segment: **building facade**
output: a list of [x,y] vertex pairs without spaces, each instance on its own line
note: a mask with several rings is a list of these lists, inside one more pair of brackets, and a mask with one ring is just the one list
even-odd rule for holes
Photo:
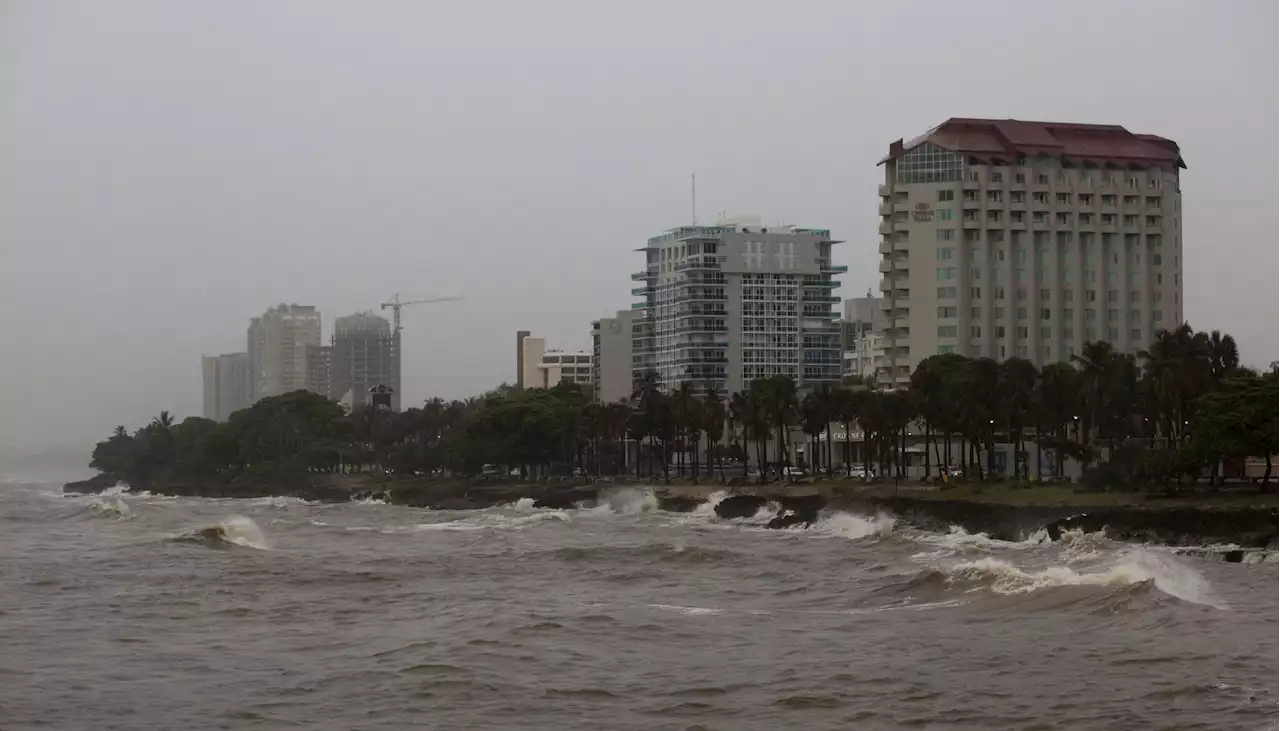
[[253,402],[251,396],[252,371],[248,353],[233,353],[214,356],[202,356],[203,406],[203,417],[216,421],[226,421],[233,412],[250,406]]
[[743,390],[754,380],[776,375],[791,376],[803,390],[821,383],[839,383],[841,369],[840,328],[835,309],[837,276],[848,268],[831,264],[833,241],[828,230],[763,225],[757,217],[726,218],[714,226],[683,226],[649,239],[644,249],[647,267],[631,277],[643,285],[632,290],[641,299],[634,304],[633,375],[655,370],[665,390],[687,380],[700,391],[711,387],[723,393]]
[[371,389],[381,385],[391,390],[383,393],[390,396],[390,409],[400,411],[401,365],[399,333],[394,332],[390,322],[378,315],[366,312],[337,318],[334,323],[334,331],[331,348],[332,360],[329,391],[330,397],[357,409],[369,403]]
[[582,351],[570,352],[546,348],[545,338],[528,335],[528,331],[519,331],[517,345],[518,388],[551,388],[562,382],[572,382],[592,391],[592,354]]
[[630,398],[633,389],[632,358],[632,347],[634,311],[624,310],[616,313],[615,317],[601,319],[592,323],[592,379],[594,387],[594,399],[599,402],[611,403]]
[[[872,295],[870,290],[865,297],[845,299],[844,304],[844,314],[841,322],[842,334],[842,377],[858,376],[867,379],[875,375],[874,367],[868,371],[867,367],[869,363],[874,363],[877,356],[883,359],[883,353],[880,342],[886,322],[883,299]],[[872,343],[880,351],[876,353],[870,352]]]
[[308,348],[321,346],[321,315],[314,306],[287,305],[281,304],[252,319],[248,332],[248,352],[253,372],[252,398],[255,402],[259,399],[308,388],[307,370]]
[[1183,322],[1182,289],[1180,170],[1185,168],[1176,142],[1152,135],[1134,134],[1119,126],[954,118],[908,142],[894,141],[882,163],[886,171],[880,187],[880,285],[886,317],[885,364],[877,375],[883,385],[903,384],[918,361],[940,352],[1001,359],[1020,356],[1039,365],[1071,359],[1087,342],[1103,340],[1130,354],[1150,344],[1155,333]]

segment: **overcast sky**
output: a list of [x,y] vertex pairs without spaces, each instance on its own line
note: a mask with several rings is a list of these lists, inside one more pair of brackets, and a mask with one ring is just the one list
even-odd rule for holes
[[466,301],[405,309],[406,404],[430,395],[465,396],[514,378],[514,331],[544,333],[552,347],[589,347],[589,322],[631,303],[629,272],[641,269],[644,238],[690,219],[689,176],[696,169],[703,220],[722,210],[832,230],[842,240],[836,262],[850,265],[843,296],[859,296],[877,283],[877,161],[895,138],[915,136],[953,115],[1109,123],[1177,140],[1189,167],[1184,176],[1186,315],[1195,327],[1233,332],[1248,364],[1264,365],[1277,355],[1277,2],[879,2],[587,1],[112,1],[0,0],[0,447],[89,444],[119,422],[135,427],[164,408],[182,416],[200,413],[200,355],[243,350],[248,318],[281,301],[321,307],[327,334],[334,317],[374,306],[394,292],[466,296]]

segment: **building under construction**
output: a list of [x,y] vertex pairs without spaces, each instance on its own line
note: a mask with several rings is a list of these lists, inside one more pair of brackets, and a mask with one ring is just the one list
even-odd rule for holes
[[334,324],[334,333],[328,355],[329,396],[347,405],[353,410],[368,405],[370,389],[380,385],[392,388],[391,409],[400,410],[401,374],[401,355],[399,334],[386,319],[370,312],[366,312],[337,318]]

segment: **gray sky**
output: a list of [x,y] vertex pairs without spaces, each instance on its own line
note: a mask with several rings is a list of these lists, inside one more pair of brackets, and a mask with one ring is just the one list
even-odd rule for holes
[[1186,314],[1196,328],[1223,328],[1237,336],[1245,362],[1264,365],[1277,354],[1277,6],[1274,0],[1207,2],[791,2],[667,1],[349,2],[0,1],[0,401],[0,447],[90,443],[120,422],[134,427],[164,408],[183,416],[200,413],[200,355],[244,349],[247,318],[280,301],[318,305],[329,329],[334,317],[374,306],[393,292],[465,295],[466,301],[406,309],[406,403],[431,395],[464,396],[514,378],[513,331],[530,328],[562,348],[589,346],[589,320],[629,306],[630,273],[643,265],[635,249],[652,233],[689,221],[689,173],[697,170],[703,219],[721,210],[830,229],[843,240],[836,261],[850,265],[842,294],[855,297],[876,284],[877,162],[893,139],[915,135],[953,115],[1110,123],[1179,141],[1189,168],[1184,177]]

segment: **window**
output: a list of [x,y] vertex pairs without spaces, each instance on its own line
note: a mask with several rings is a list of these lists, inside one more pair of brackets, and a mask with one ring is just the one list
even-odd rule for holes
[[1140,200],[1139,196],[1133,195],[1127,195],[1123,197],[1123,204],[1127,207],[1136,207]]
[[982,269],[974,267],[971,271],[971,281],[980,281],[981,277]]
[[1132,303],[1138,303],[1140,300],[1140,293],[1136,291],[1131,291],[1129,294],[1129,301]]
[[1056,216],[1056,220],[1057,224],[1062,225],[1071,225],[1071,213],[1058,213]]
[[1004,240],[1004,230],[989,230],[987,233],[987,238],[989,243],[1002,243]]
[[1017,268],[1015,271],[1015,281],[1020,282],[1027,282],[1027,269],[1023,268]]
[[1040,327],[1039,330],[1039,337],[1042,339],[1047,340],[1051,338],[1052,331],[1050,327]]
[[1034,203],[1041,204],[1049,204],[1049,194],[1046,192],[1033,192],[1032,197]]
[[954,210],[949,208],[937,209],[937,216],[939,221],[950,221],[954,219]]
[[981,287],[971,287],[970,297],[973,299],[981,299],[982,295]]
[[1046,320],[1046,321],[1051,319],[1051,308],[1041,308],[1039,311],[1041,321],[1042,320]]
[[963,236],[963,240],[967,242],[976,242],[980,241],[980,231],[975,229],[966,229]]
[[948,229],[936,229],[936,237],[938,241],[950,241],[955,239],[955,230],[947,228]]
[[1145,200],[1146,207],[1152,209],[1159,210],[1161,207],[1161,198],[1158,196],[1148,196]]
[[1021,264],[1026,262],[1027,258],[1027,252],[1024,246],[1021,245],[1017,245],[1014,250],[1015,261]]
[[1153,304],[1160,304],[1162,301],[1162,293],[1157,291],[1158,292],[1152,292],[1152,296],[1151,299]]
[[1086,302],[1096,302],[1096,291],[1092,290],[1086,290],[1086,296],[1085,298]]
[[1023,223],[1025,220],[1025,213],[1022,211],[1011,211],[1011,220],[1016,223]]
[[1138,226],[1138,216],[1135,214],[1126,214],[1123,218],[1123,224],[1126,226]]
[[1005,307],[994,307],[994,319],[1004,319],[1005,315]]
[[1092,225],[1093,221],[1093,214],[1085,212],[1078,215],[1079,224],[1083,226]]
[[1026,175],[1020,173],[1015,175],[1015,182],[1018,184],[1025,184],[1026,180],[1025,181]]
[[1134,341],[1141,341],[1141,331],[1137,329],[1132,329],[1130,332],[1130,339]]
[[1062,320],[1069,321],[1073,319],[1074,315],[1073,309],[1069,308],[1064,308],[1062,311]]
[[987,192],[987,201],[994,203],[999,203],[1003,201],[1003,192],[999,190],[991,190]]
[[937,299],[954,299],[957,295],[956,287],[952,286],[947,287],[937,287]]
[[977,319],[981,319],[982,315],[981,308],[979,307],[971,307],[971,318],[976,320]]
[[956,351],[956,345],[938,345],[938,354],[954,354]]
[[1163,285],[1163,273],[1156,273],[1155,277],[1157,285]]
[[1118,273],[1114,270],[1109,270],[1107,273],[1107,280],[1108,284],[1113,285],[1118,284]]
[[957,317],[957,308],[953,306],[949,306],[945,307],[937,307],[937,316],[940,318],[952,318]]
[[995,268],[993,271],[993,279],[995,282],[999,282],[1003,281],[1003,268]]
[[1161,186],[1161,180],[1158,178],[1150,178],[1148,182],[1151,189],[1159,189]]
[[999,210],[987,210],[987,220],[990,222],[998,222],[1002,221],[1003,217],[1003,212]]
[[963,198],[965,202],[978,202],[978,192],[973,190],[966,190],[963,194]]
[[1087,322],[1092,322],[1096,321],[1096,317],[1097,313],[1095,309],[1091,308],[1087,308],[1084,310],[1085,320]]
[[1116,204],[1116,196],[1109,194],[1105,194],[1100,197],[1101,206],[1106,207],[1114,207]]
[[1117,218],[1115,214],[1107,214],[1103,213],[1105,214],[1101,214],[1100,219],[1101,225],[1106,226],[1112,226],[1116,225],[1116,218]]
[[1028,331],[1028,327],[1024,326],[1017,326],[1015,331],[1016,337],[1021,339],[1025,339],[1029,337]]
[[1107,301],[1111,303],[1118,302],[1120,298],[1119,295],[1119,291],[1112,289],[1113,290],[1108,290]]
[[945,202],[954,201],[954,190],[939,190],[937,193],[937,202]]
[[937,261],[948,261],[953,259],[955,251],[954,247],[939,247],[937,250]]
[[971,325],[971,337],[977,338],[981,338],[981,326],[977,325]]
[[1074,298],[1073,296],[1074,292],[1070,288],[1063,291],[1062,298],[1064,302],[1072,302]]
[[1079,205],[1084,206],[1093,206],[1093,194],[1080,194],[1078,197]]
[[1130,176],[1127,180],[1127,184],[1129,188],[1133,189],[1137,189],[1139,186],[1139,179],[1135,176]]
[[998,286],[994,288],[994,299],[998,301],[1003,301],[1005,298],[1005,292],[1004,287]]
[[1028,309],[1024,307],[1020,307],[1016,309],[1016,319],[1023,320],[1027,319],[1028,313]]
[[1146,226],[1151,227],[1159,227],[1161,224],[1161,217],[1156,215],[1148,215],[1145,219]]
[[1045,174],[1037,174],[1037,184],[1042,185],[1048,185],[1050,181],[1049,175]]
[[957,326],[953,325],[937,326],[937,337],[955,337],[957,333]]
[[1071,196],[1067,193],[1059,193],[1056,197],[1057,205],[1070,205],[1071,201]]
[[995,326],[995,337],[1000,338],[1005,337],[1005,326]]
[[[1065,326],[1062,331],[1062,335],[1063,339],[1068,340],[1074,339],[1074,329],[1070,326]],[[1072,347],[1068,346],[1067,350],[1070,354],[1074,352]]]
[[1048,281],[1049,279],[1047,270],[1043,268],[1038,268],[1037,273],[1038,280],[1042,282]]
[[1152,317],[1152,322],[1162,322],[1163,318],[1163,314],[1162,310],[1153,310]]
[[960,181],[963,165],[962,157],[953,152],[931,144],[925,143],[908,151],[899,158],[896,165],[896,183],[940,183]]
[[1084,284],[1092,284],[1096,283],[1096,270],[1085,270],[1083,274],[1083,280]]
[[1015,191],[1010,193],[1010,199],[1011,203],[1017,204],[1021,204],[1025,203],[1026,197],[1026,193],[1023,191]]
[[1051,356],[1051,352],[1050,347],[1046,345],[1042,345],[1039,349],[1039,355],[1042,360],[1049,360]]
[[1093,327],[1086,327],[1086,340],[1091,342],[1097,340],[1097,329]]
[[1048,223],[1048,216],[1047,212],[1038,211],[1032,213],[1033,217],[1032,222],[1039,224]]
[[937,269],[937,277],[939,281],[954,280],[956,275],[956,267],[941,267]]
[[894,213],[893,220],[896,222],[905,222],[908,220],[909,214],[907,211],[898,211]]
[[1041,288],[1040,291],[1040,300],[1046,302],[1051,299],[1051,290],[1047,288]]

